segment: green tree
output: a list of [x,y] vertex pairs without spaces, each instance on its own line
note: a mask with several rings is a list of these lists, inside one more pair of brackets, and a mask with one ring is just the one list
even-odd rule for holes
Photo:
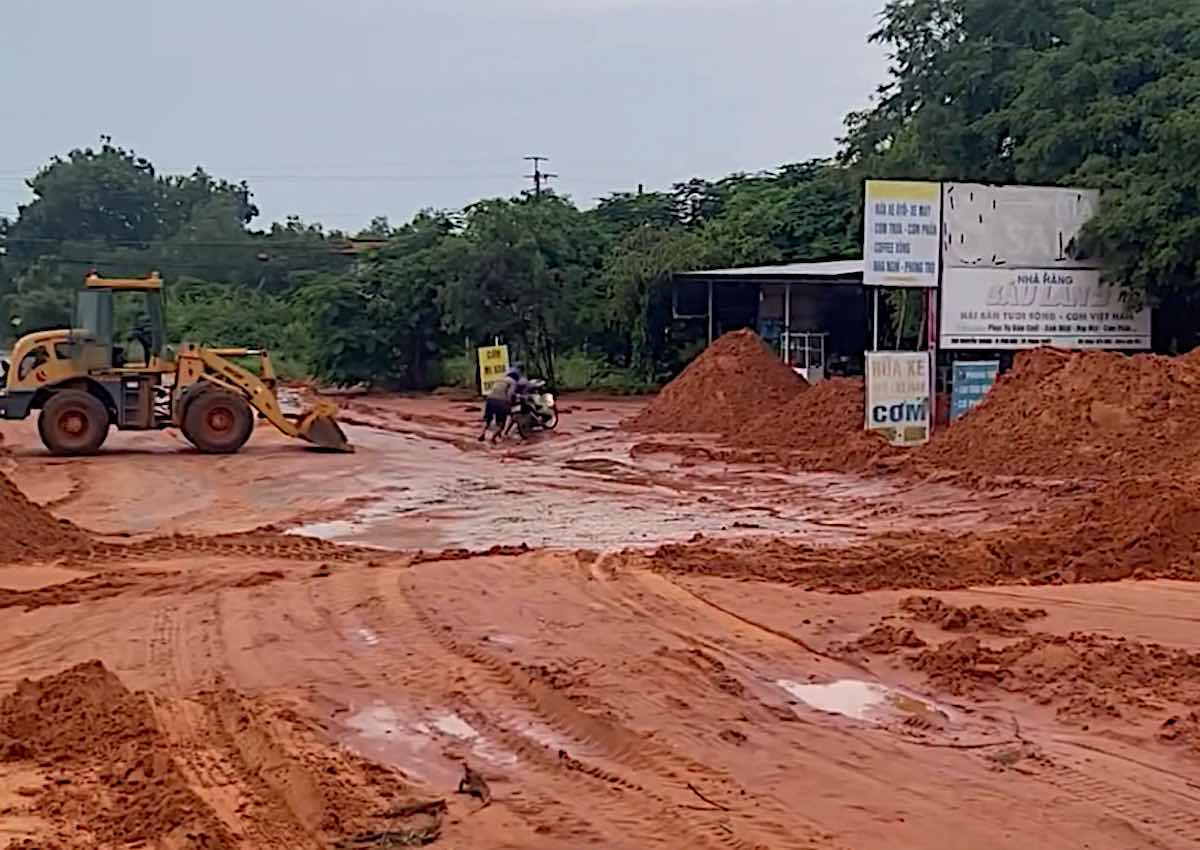
[[620,345],[620,351],[609,353],[642,381],[654,382],[670,375],[679,364],[676,356],[704,330],[694,324],[676,322],[672,317],[672,282],[674,273],[724,264],[725,257],[699,232],[681,228],[667,230],[644,228],[630,233],[606,258],[601,280],[604,306],[604,328]]
[[428,388],[432,363],[450,347],[444,328],[437,294],[447,281],[450,266],[449,249],[454,224],[444,215],[423,212],[407,225],[393,230],[389,242],[363,259],[352,273],[339,276],[321,275],[297,291],[294,299],[298,308],[309,316],[313,342],[312,361],[318,375],[340,384],[364,383],[412,388]]
[[550,382],[556,381],[556,357],[584,335],[583,317],[595,314],[589,302],[589,281],[600,265],[600,234],[592,221],[567,200],[551,194],[544,197],[483,201],[467,209],[461,236],[453,241],[446,255],[451,275],[439,295],[447,330],[457,338],[466,338],[477,344],[499,337],[515,345],[518,355]]

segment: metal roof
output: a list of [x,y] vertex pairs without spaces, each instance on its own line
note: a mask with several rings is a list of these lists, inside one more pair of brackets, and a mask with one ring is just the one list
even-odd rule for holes
[[844,283],[854,283],[861,282],[864,270],[863,260],[846,260],[841,261],[798,263],[766,266],[689,271],[677,274],[676,277],[687,279],[746,279],[819,282],[834,279]]

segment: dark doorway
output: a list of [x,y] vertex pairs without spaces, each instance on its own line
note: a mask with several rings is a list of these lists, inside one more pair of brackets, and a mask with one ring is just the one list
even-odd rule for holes
[[749,328],[757,329],[760,298],[760,287],[758,283],[739,283],[714,286],[714,338],[734,330]]

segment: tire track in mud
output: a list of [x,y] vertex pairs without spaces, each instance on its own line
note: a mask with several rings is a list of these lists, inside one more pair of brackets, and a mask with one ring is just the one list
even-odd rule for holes
[[[211,661],[212,636],[201,633],[184,637],[182,618],[178,616],[179,604],[167,603],[155,611],[152,643],[158,647],[151,660],[163,668],[165,698],[155,699],[156,716],[176,746],[175,758],[190,780],[194,780],[201,796],[240,787],[240,777],[228,762],[207,751],[204,742],[214,743],[209,733],[205,706],[193,698],[185,698],[188,691],[179,661],[194,645],[209,644],[210,650],[204,654]],[[220,610],[219,600],[204,600],[219,616]],[[205,677],[215,681],[216,673],[212,667],[204,672]],[[217,808],[218,812],[226,815],[232,810]],[[230,826],[242,831],[240,822]],[[205,595],[215,597],[218,591],[212,591]]]
[[[223,628],[239,621],[233,615],[241,611],[282,610],[277,606],[262,606],[261,592],[207,591],[193,604],[167,610],[154,630],[168,639],[167,696],[156,701],[156,713],[173,746],[173,757],[194,788],[250,846],[325,850],[328,831],[340,835],[346,805],[357,812],[373,794],[372,767],[348,758],[322,740],[304,745],[296,736],[297,715],[292,712],[292,731],[280,738],[273,727],[278,724],[261,698],[251,699],[230,686],[228,678],[235,661],[250,653],[256,666],[251,676],[260,688],[272,686],[272,672],[255,646],[231,652]],[[303,652],[314,647],[302,639],[285,644]],[[398,778],[392,770],[378,769],[390,785]],[[245,608],[230,609],[229,600],[239,600]],[[288,636],[305,633],[304,628],[295,628]],[[323,630],[315,631],[323,641],[329,637]],[[266,622],[256,615],[254,624]],[[383,809],[378,800],[372,808]]]
[[[761,807],[749,821],[739,805],[718,817],[700,818],[688,787],[693,784],[712,787],[714,780],[723,787],[719,794],[758,806],[762,801],[743,792],[722,772],[676,753],[639,734],[584,712],[555,690],[474,645],[454,639],[451,626],[436,621],[405,581],[400,582],[402,598],[442,651],[466,664],[466,684],[475,694],[487,694],[489,717],[501,719],[490,723],[505,744],[546,767],[546,758],[596,781],[630,791],[660,808],[655,817],[665,819],[673,818],[702,845],[740,848],[829,846],[819,834],[797,838],[795,825],[767,824],[761,820]],[[521,725],[496,713],[493,704],[513,703],[576,748],[591,765],[567,755],[565,759],[550,756],[551,747],[530,738],[528,731],[514,733],[512,727]],[[771,833],[769,846],[739,835],[739,830],[767,827]],[[674,789],[676,800],[646,789],[649,785]],[[679,827],[663,839],[672,847],[679,845]],[[699,823],[680,822],[680,809],[687,811],[687,817]]]
[[[298,850],[316,850],[320,847],[306,831],[296,829],[288,812],[279,806],[268,788],[249,771],[237,751],[235,732],[221,718],[220,701],[214,702],[212,695],[223,679],[217,665],[223,649],[218,632],[221,619],[220,590],[211,590],[185,597],[183,603],[169,602],[155,609],[149,636],[150,660],[163,684],[164,696],[151,696],[156,719],[171,745],[171,757],[191,787],[241,840],[252,842],[252,846],[294,847]],[[203,664],[198,670],[191,667],[191,659],[198,654]]]
[[[1183,792],[1168,792],[1179,798],[1175,805],[1153,795],[1122,787],[1097,776],[1097,767],[1087,759],[1069,756],[1056,747],[1049,767],[1026,771],[1075,799],[1121,816],[1133,831],[1155,842],[1155,846],[1177,848],[1200,846],[1200,814],[1195,814],[1200,800]],[[705,598],[700,594],[664,577],[638,574],[634,576],[638,587],[654,592],[660,583],[671,587],[671,597],[684,604],[693,603],[735,623],[745,626],[776,642],[782,641],[817,657],[860,669],[871,678],[876,678],[868,669],[819,651],[789,634],[751,620]],[[643,609],[650,618],[662,613],[652,611],[624,586],[620,578],[603,574],[602,559],[589,570],[592,576],[602,580],[593,584],[616,589],[624,609]],[[739,654],[703,638],[698,640],[703,646],[736,660]],[[1143,770],[1178,782],[1178,777],[1148,765],[1142,765]],[[669,632],[687,641],[687,634],[671,627]],[[1104,753],[1108,758],[1121,758]]]
[[42,503],[41,507],[49,511],[57,511],[71,504],[83,496],[88,488],[84,478],[69,470],[64,473],[69,483],[66,493]]
[[[1200,817],[1197,806],[1200,802],[1193,796],[1177,792],[1166,791],[1178,799],[1175,804],[1157,795],[1117,785],[1097,775],[1098,765],[1055,748],[1048,751],[1052,764],[1030,772],[1072,797],[1105,811],[1116,812],[1136,831],[1170,848],[1190,848],[1200,846]],[[1163,779],[1171,775],[1151,768],[1143,772],[1152,772]]]
[[245,740],[256,729],[250,721],[242,721],[244,708],[237,697],[229,692],[205,691],[192,700],[156,705],[156,710],[172,744],[173,758],[198,794],[251,846],[295,848],[299,850],[323,850],[325,844],[319,840],[312,825],[306,824],[291,802],[288,784],[304,777],[294,777],[291,764],[284,758],[269,759],[252,753],[256,742]]
[[[382,595],[367,599],[381,602],[379,606],[363,605],[361,584],[347,594],[324,584],[322,604],[325,625],[321,634],[344,647],[338,651],[353,679],[363,681],[366,694],[380,702],[389,703],[389,697],[401,697],[401,704],[423,696],[435,704],[464,707],[463,715],[483,733],[481,740],[493,741],[518,758],[539,777],[528,791],[523,788],[514,803],[532,822],[536,835],[561,835],[565,828],[574,843],[633,848],[678,846],[678,829],[673,823],[675,813],[647,796],[650,792],[616,771],[585,762],[517,730],[526,725],[512,719],[530,713],[517,694],[493,680],[485,668],[446,649],[432,634],[440,628],[423,618],[396,590],[398,575],[392,570],[378,580],[387,586]],[[365,623],[376,631],[380,643],[361,652],[347,651],[354,628],[343,621],[353,611],[354,627]],[[553,732],[553,722],[534,714],[537,725]],[[692,846],[716,847],[710,840],[692,840]],[[613,843],[616,836],[632,836],[627,843]],[[564,742],[574,747],[577,739],[563,735]],[[381,616],[362,619],[373,611]]]
[[[382,665],[369,671],[359,655],[351,653],[348,662],[356,668],[356,676],[374,675],[403,681],[398,685],[409,699],[414,698],[414,682],[427,694],[432,684],[434,700],[446,705],[465,704],[471,727],[518,758],[542,779],[531,788],[521,787],[521,797],[512,799],[513,810],[528,818],[536,833],[558,835],[564,831],[574,843],[634,849],[650,846],[675,847],[679,842],[668,827],[647,832],[646,825],[670,821],[661,810],[632,802],[646,791],[614,774],[571,757],[552,753],[549,747],[511,729],[512,721],[498,720],[503,712],[499,705],[515,702],[511,693],[500,693],[495,685],[466,659],[449,652],[432,635],[437,628],[409,603],[403,591],[398,599],[394,592],[398,578],[394,572],[384,580],[391,584],[392,598],[373,597],[391,606],[386,621],[361,620],[378,632],[381,643],[369,654]],[[398,676],[388,676],[388,669],[397,665],[387,651],[391,644],[402,644],[406,656]],[[339,627],[331,615],[329,628],[343,640],[350,630]],[[377,687],[370,692],[386,703],[389,690]],[[637,836],[631,843],[614,843],[614,836]],[[357,603],[346,608],[346,612],[370,610]]]
[[[707,665],[716,659],[723,659],[736,674],[739,681],[750,686],[741,698],[747,706],[757,706],[765,723],[774,724],[783,712],[794,714],[785,696],[780,693],[778,702],[771,699],[772,677],[764,677],[760,671],[767,660],[730,647],[729,635],[744,643],[756,638],[767,647],[778,647],[789,653],[802,652],[819,664],[832,664],[841,669],[831,673],[833,677],[844,676],[849,669],[859,673],[868,681],[878,680],[874,672],[856,663],[818,650],[799,638],[741,616],[662,576],[640,570],[621,573],[605,568],[611,555],[602,555],[594,560],[580,560],[578,573],[587,579],[579,585],[587,596],[619,614],[636,613],[640,622],[682,642],[698,655],[701,663]],[[803,816],[794,807],[770,792],[753,795],[764,818],[763,826],[788,836],[795,831],[794,823]],[[907,738],[895,729],[881,727],[891,740],[923,746],[955,748],[960,745],[930,743]],[[727,631],[726,639],[696,633],[697,622],[708,622]],[[1009,742],[1008,737],[981,746],[996,746]],[[719,772],[706,765],[702,768],[711,774]],[[810,821],[810,827],[815,833],[817,825]],[[660,710],[670,710],[670,706],[660,705]]]
[[[390,704],[397,690],[409,700],[428,696],[445,705],[463,702],[466,695],[457,689],[467,677],[459,659],[444,654],[436,642],[427,637],[413,610],[405,606],[381,623],[360,615],[386,603],[381,595],[372,595],[348,605],[337,605],[342,614],[335,614],[330,606],[315,602],[310,589],[309,602],[324,624],[321,634],[337,642],[340,661],[358,683],[359,697],[365,692],[372,701]],[[484,732],[483,738],[495,741],[532,761],[551,779],[551,786],[521,786],[520,796],[494,798],[526,822],[506,827],[505,836],[513,847],[525,847],[547,834],[571,840],[570,846],[594,845],[635,850],[646,845],[613,844],[613,835],[624,835],[634,828],[634,821],[609,816],[611,807],[606,801],[580,803],[575,783],[564,793],[558,780],[563,766],[543,751],[526,750],[530,743],[484,717],[482,706],[471,704],[471,710],[460,712],[469,716],[471,728]],[[360,628],[371,628],[376,640],[364,653],[346,649]],[[430,694],[430,683],[454,682],[453,693],[435,684]],[[493,781],[498,781],[495,773],[475,763]],[[336,595],[329,598],[345,603],[351,601]],[[393,584],[398,578],[393,571],[388,577]],[[529,827],[528,834],[522,837],[522,827]]]
[[147,665],[154,673],[168,693],[175,693],[178,686],[178,680],[174,670],[174,665],[171,655],[174,649],[172,642],[174,617],[177,606],[168,600],[156,606],[150,618],[150,627],[146,637],[147,653]]

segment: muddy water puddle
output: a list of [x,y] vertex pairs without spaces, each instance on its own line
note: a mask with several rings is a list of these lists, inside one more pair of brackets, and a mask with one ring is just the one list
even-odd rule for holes
[[799,683],[789,680],[779,680],[776,684],[795,699],[810,709],[827,714],[837,715],[859,721],[881,724],[893,721],[914,719],[939,726],[949,722],[951,718],[949,711],[933,702],[910,693],[875,682],[851,679],[842,679],[824,683]]
[[466,452],[446,444],[357,427],[351,429],[351,439],[371,454],[371,471],[355,478],[359,502],[344,515],[296,526],[289,532],[337,542],[391,549],[467,547],[526,544],[538,548],[606,548],[648,545],[684,540],[698,533],[708,535],[743,534],[803,535],[832,542],[846,538],[847,528],[822,524],[823,507],[791,477],[744,470],[693,470],[684,475],[620,456],[627,448],[618,439],[608,454],[589,444],[585,453],[571,453],[560,446],[546,447],[544,457],[536,453],[537,447],[522,447],[519,455],[491,452]]
[[[453,711],[405,712],[383,701],[375,701],[352,712],[343,722],[346,732],[342,742],[367,757],[393,764],[412,776],[433,785],[454,785],[461,776],[461,764],[449,755],[451,748],[457,754],[468,755],[471,760],[497,768],[510,768],[519,764],[517,755],[494,742],[465,719]],[[539,740],[534,734],[529,734],[530,739]]]

